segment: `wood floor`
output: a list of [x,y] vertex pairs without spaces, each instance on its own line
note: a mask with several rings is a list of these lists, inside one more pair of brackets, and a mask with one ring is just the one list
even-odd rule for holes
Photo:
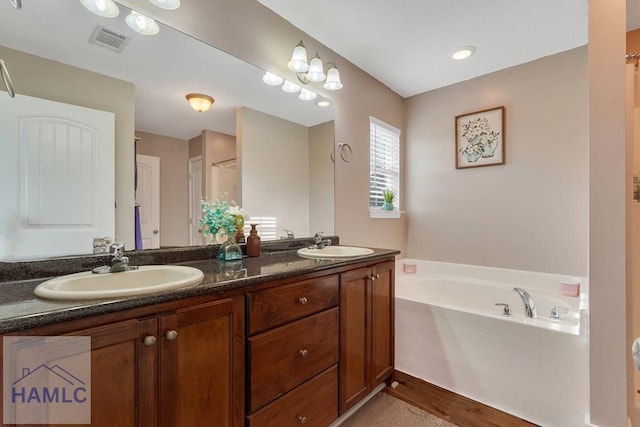
[[535,425],[522,419],[482,404],[439,387],[425,382],[402,372],[395,371],[395,380],[400,384],[394,389],[388,386],[384,391],[440,418],[460,426],[469,427],[530,427]]

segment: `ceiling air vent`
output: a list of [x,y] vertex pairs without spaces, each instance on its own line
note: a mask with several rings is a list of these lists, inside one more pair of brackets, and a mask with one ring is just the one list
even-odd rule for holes
[[98,25],[95,29],[89,41],[93,44],[97,45],[116,52],[121,52],[127,44],[129,40],[126,36]]

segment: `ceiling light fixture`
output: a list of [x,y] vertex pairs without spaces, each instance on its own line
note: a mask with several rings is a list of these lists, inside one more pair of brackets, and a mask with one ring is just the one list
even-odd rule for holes
[[313,100],[317,97],[316,93],[305,88],[301,88],[300,94],[299,94],[298,98],[301,100],[306,101]]
[[466,46],[456,50],[452,55],[452,59],[457,60],[463,60],[468,58],[473,55],[476,51],[476,48],[472,46]]
[[327,100],[320,100],[316,102],[316,105],[320,107],[327,107],[331,105],[331,103]]
[[282,84],[283,84],[284,80],[283,78],[277,75],[267,71],[263,77],[262,79],[265,84],[272,86],[278,86]]
[[179,8],[180,6],[180,0],[149,0],[149,2],[158,7],[163,9],[170,10],[174,10]]
[[191,93],[186,95],[186,98],[193,109],[198,112],[204,112],[208,110],[214,102],[213,98],[207,95],[198,93]]
[[[291,59],[288,64],[288,68],[296,73],[300,82],[306,85],[312,82],[325,82],[323,87],[328,90],[340,90],[343,86],[340,77],[339,71],[333,61],[324,65],[317,51],[313,56],[310,62],[307,62],[307,52],[302,40],[296,46],[293,51]],[[325,74],[325,67],[327,70]]]
[[301,87],[298,85],[289,81],[290,80],[285,80],[284,83],[281,88],[284,92],[291,93],[296,93],[300,91]]
[[99,16],[103,17],[112,18],[118,16],[119,12],[119,8],[113,0],[80,0],[80,3],[87,9],[91,12]]
[[133,30],[141,34],[146,35],[156,35],[159,31],[159,27],[157,23],[152,19],[132,10],[130,14],[125,19],[127,25]]

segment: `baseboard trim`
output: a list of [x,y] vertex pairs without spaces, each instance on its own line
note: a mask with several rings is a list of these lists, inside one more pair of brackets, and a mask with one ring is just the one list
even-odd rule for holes
[[450,391],[399,371],[395,371],[395,381],[399,382],[396,388],[387,387],[384,391],[390,395],[405,401],[442,419],[461,426],[470,427],[487,427],[491,426],[500,427],[508,426],[513,427],[531,427],[537,425]]
[[350,417],[359,409],[380,392],[385,389],[386,385],[387,384],[383,383],[374,388],[372,392],[366,396],[341,416],[328,427],[337,427],[339,426]]

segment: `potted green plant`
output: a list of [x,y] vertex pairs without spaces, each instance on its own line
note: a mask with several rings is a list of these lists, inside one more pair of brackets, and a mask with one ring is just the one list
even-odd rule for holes
[[394,201],[396,194],[397,193],[387,187],[382,193],[384,201],[382,208],[384,210],[389,210],[389,211],[394,209],[393,201]]

